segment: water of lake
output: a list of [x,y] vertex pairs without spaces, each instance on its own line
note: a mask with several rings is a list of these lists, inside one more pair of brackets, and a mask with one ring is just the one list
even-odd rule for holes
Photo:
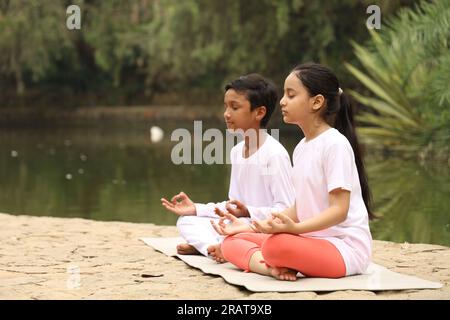
[[[230,165],[174,165],[171,161],[171,151],[176,142],[170,141],[170,134],[175,128],[182,127],[193,130],[193,122],[180,125],[173,123],[159,124],[166,134],[160,143],[151,143],[149,131],[150,127],[136,126],[118,128],[0,129],[0,212],[40,216],[79,217],[96,220],[142,222],[164,225],[175,225],[177,216],[164,210],[160,203],[160,197],[170,197],[183,189],[195,202],[223,201],[227,198],[230,169]],[[415,161],[407,161],[400,159],[374,159],[370,154],[366,159],[376,212],[383,219],[370,223],[374,239],[400,242],[440,244],[450,246],[450,169],[446,164],[421,166]],[[280,131],[280,140],[291,154],[301,134],[296,131]],[[223,124],[219,124],[219,129],[224,130]],[[202,142],[205,147],[210,142]]]

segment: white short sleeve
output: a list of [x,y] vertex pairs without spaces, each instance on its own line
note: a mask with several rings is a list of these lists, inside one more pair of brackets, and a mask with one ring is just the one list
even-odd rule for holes
[[346,141],[340,140],[342,141],[335,141],[325,149],[324,162],[324,170],[328,193],[335,189],[340,188],[350,191],[352,190],[353,172],[352,172],[354,164],[354,155],[350,144]]

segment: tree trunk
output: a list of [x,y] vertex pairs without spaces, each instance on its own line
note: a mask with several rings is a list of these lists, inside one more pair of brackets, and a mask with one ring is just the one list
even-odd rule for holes
[[16,78],[16,91],[18,96],[23,96],[25,92],[25,86],[22,75],[21,71],[18,69],[17,68],[15,72]]
[[14,53],[11,58],[11,62],[16,82],[16,91],[17,95],[21,97],[24,95],[25,91],[25,84],[23,78],[22,72],[16,60],[16,57]]

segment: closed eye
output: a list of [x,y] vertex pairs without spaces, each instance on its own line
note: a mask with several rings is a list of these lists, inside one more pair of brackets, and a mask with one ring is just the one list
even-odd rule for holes
[[295,97],[295,95],[293,94],[285,94],[284,97],[288,97],[286,98],[291,99]]
[[295,91],[292,90],[292,89],[288,89],[284,92],[286,92],[286,96],[290,99],[293,99],[291,98],[295,97]]

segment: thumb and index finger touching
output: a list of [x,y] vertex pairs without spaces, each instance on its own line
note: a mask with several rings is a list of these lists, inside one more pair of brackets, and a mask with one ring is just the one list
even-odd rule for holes
[[182,191],[180,192],[176,195],[171,198],[171,202],[175,204],[178,201],[182,201],[186,199],[189,199],[187,195]]

